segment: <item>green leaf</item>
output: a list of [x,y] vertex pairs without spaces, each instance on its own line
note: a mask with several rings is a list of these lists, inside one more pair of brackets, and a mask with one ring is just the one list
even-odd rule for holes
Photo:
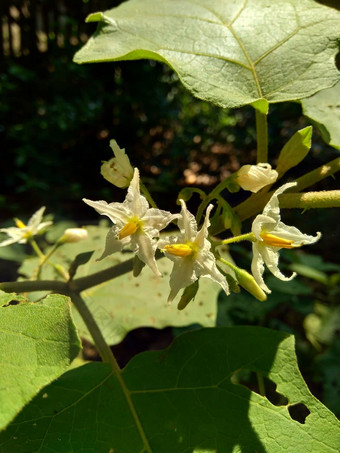
[[[8,295],[1,293],[0,298],[2,304],[7,299],[6,304],[0,308],[0,356],[2,365],[0,371],[0,429],[4,428],[33,397],[45,386],[62,374],[69,366],[80,350],[80,345],[71,316],[68,298],[58,295],[50,295],[45,300],[35,303],[22,303],[22,297],[14,294]],[[11,304],[11,299],[15,304]]]
[[321,134],[324,141],[335,148],[340,149],[340,130],[339,126],[340,120],[340,82],[330,88],[323,90],[313,96],[303,100],[302,105],[304,115],[310,118],[320,131]]
[[279,174],[280,178],[290,169],[294,167],[300,163],[306,156],[311,148],[312,128],[313,127],[309,126],[296,132],[288,141],[284,146],[281,151],[279,155],[276,170]]
[[283,0],[275,2],[268,0],[233,1],[227,0],[130,0],[115,8],[89,16],[88,21],[99,21],[97,32],[75,56],[75,62],[82,63],[141,59],[146,58],[161,61],[173,68],[186,88],[197,97],[224,107],[235,107],[251,104],[265,114],[269,103],[299,99],[309,96],[322,89],[330,87],[340,80],[340,75],[335,64],[335,56],[339,49],[337,41],[340,33],[340,14],[337,10],[324,6],[313,0]]
[[[169,278],[173,263],[164,257],[158,261],[158,266],[164,278],[157,278],[147,266],[137,278],[130,272],[84,291],[82,295],[102,331],[107,342],[112,345],[120,342],[130,330],[140,327],[147,327],[162,328],[168,326],[185,326],[198,323],[203,326],[210,327],[214,326],[217,312],[217,297],[221,287],[208,278],[201,278],[197,296],[187,309],[180,312],[177,308],[177,298],[171,306],[167,302],[167,298],[170,291]],[[63,244],[53,255],[51,260],[67,269],[75,256],[90,250],[97,250],[89,261],[78,268],[76,277],[83,277],[135,257],[132,253],[116,253],[98,262],[96,260],[102,253],[109,227],[102,226],[87,226],[88,238],[77,243]],[[74,319],[80,335],[92,342],[92,338],[77,311],[73,306]],[[25,260],[19,271],[23,275],[30,277],[38,263],[37,259]],[[41,274],[41,279],[49,279],[58,278],[51,266],[45,265]],[[40,298],[43,294],[39,293],[31,296]]]
[[[330,411],[311,395],[298,370],[294,349],[294,337],[284,333],[257,327],[236,327],[196,330],[178,337],[168,350],[142,353],[131,360],[122,373],[122,388],[107,364],[92,363],[68,372],[41,392],[0,437],[0,452],[16,452],[85,451],[125,453],[146,452],[150,453],[219,452],[300,452],[309,451],[315,453],[337,453],[340,440],[340,423]],[[258,373],[274,382],[279,393],[288,399],[288,404],[274,405],[269,400],[236,381],[235,373],[241,370]],[[310,413],[304,421],[292,419],[289,410],[302,404]]]

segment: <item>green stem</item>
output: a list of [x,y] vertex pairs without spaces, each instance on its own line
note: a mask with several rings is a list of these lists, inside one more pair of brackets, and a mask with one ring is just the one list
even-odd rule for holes
[[110,348],[107,344],[101,332],[101,331],[86,304],[78,292],[70,291],[68,294],[81,316],[89,331],[93,339],[99,354],[101,357],[103,362],[108,363],[111,365],[115,374],[120,373],[120,369],[118,364]]
[[233,237],[217,242],[214,243],[215,246],[224,245],[232,243],[244,241],[246,240],[254,242],[256,239],[254,233],[250,232],[245,234]]
[[261,373],[257,372],[256,373],[258,383],[259,391],[259,392],[261,396],[266,396],[265,386],[264,381],[264,379]]
[[152,208],[154,208],[158,209],[157,205],[153,199],[150,193],[142,181],[140,181],[140,188],[144,196],[145,196],[149,203]]
[[145,451],[149,453],[152,453],[152,451],[133,403],[131,397],[131,393],[126,385],[121,373],[121,370],[111,349],[106,342],[98,325],[89,309],[79,293],[72,291],[69,292],[69,296],[79,312],[93,339],[96,347],[102,359],[102,361],[111,365],[113,372],[119,383],[124,394],[144,445]]
[[226,178],[217,185],[206,197],[201,203],[198,208],[196,218],[197,224],[199,224],[203,215],[204,210],[213,199],[218,198],[219,194],[225,189],[230,181],[230,179],[235,175],[231,175]]
[[41,250],[36,242],[32,237],[31,239],[30,237],[29,242],[32,247],[34,251],[41,261],[45,259],[45,255],[44,254]]
[[257,109],[255,109],[256,123],[257,145],[257,163],[264,163],[268,162],[268,134],[267,115],[261,112]]

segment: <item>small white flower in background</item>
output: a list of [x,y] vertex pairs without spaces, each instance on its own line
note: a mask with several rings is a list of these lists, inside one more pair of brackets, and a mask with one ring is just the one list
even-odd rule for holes
[[252,232],[254,233],[256,240],[253,244],[253,256],[251,268],[254,278],[261,288],[267,293],[271,292],[265,284],[262,276],[264,272],[264,263],[274,276],[285,281],[291,280],[297,274],[293,273],[290,277],[283,276],[278,267],[279,255],[279,249],[284,248],[290,249],[314,243],[321,237],[321,233],[318,232],[316,236],[312,236],[302,233],[295,227],[286,225],[281,221],[278,196],[290,187],[296,186],[296,182],[285,184],[275,191],[273,195],[265,207],[262,214],[259,214],[254,220],[252,227]]
[[42,222],[43,215],[46,208],[42,207],[33,214],[26,225],[20,219],[15,219],[16,227],[1,228],[0,232],[6,233],[10,237],[1,242],[0,245],[1,247],[16,243],[22,244],[27,243],[28,240],[34,236],[42,232],[43,229],[52,224],[52,221]]
[[88,233],[86,229],[82,228],[69,228],[64,231],[64,232],[63,236],[59,239],[59,242],[66,243],[73,243],[78,242],[88,237]]
[[245,165],[241,167],[238,171],[236,175],[236,181],[240,186],[243,190],[248,190],[255,193],[257,192],[267,185],[272,184],[277,180],[278,176],[277,171],[272,169],[270,164],[266,163],[259,163],[256,165]]
[[111,183],[120,188],[124,188],[128,187],[132,179],[134,174],[134,170],[130,162],[129,157],[125,153],[125,149],[120,149],[116,141],[111,139],[110,144],[115,156],[108,161],[104,162],[101,167],[101,173],[103,177]]
[[208,228],[210,225],[209,216],[212,209],[213,205],[208,206],[204,223],[198,233],[197,228],[197,224],[194,216],[187,210],[185,202],[181,199],[180,201],[182,206],[181,213],[181,217],[178,221],[178,225],[181,231],[180,235],[159,240],[158,246],[174,263],[173,269],[170,278],[170,286],[171,290],[167,301],[171,302],[175,297],[180,289],[188,287],[194,283],[200,277],[207,277],[218,283],[228,295],[229,293],[228,283],[222,273],[217,269],[215,255],[210,251],[211,245],[207,238],[208,234]]
[[139,170],[136,168],[128,190],[127,195],[123,203],[114,202],[109,204],[104,201],[94,201],[83,199],[84,202],[91,206],[99,213],[108,217],[115,224],[109,231],[107,235],[105,249],[100,259],[122,249],[124,246],[129,244],[140,260],[149,266],[157,276],[161,276],[156,263],[155,256],[157,245],[155,238],[159,236],[159,231],[163,229],[173,220],[179,217],[179,215],[174,215],[169,212],[153,208],[149,208],[149,204],[145,197],[140,194],[139,179]]

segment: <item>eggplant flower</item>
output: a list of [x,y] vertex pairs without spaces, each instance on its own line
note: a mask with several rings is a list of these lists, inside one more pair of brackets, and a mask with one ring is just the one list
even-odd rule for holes
[[201,277],[207,277],[218,283],[222,287],[226,294],[229,294],[228,283],[222,273],[217,269],[215,255],[210,251],[211,245],[207,238],[208,234],[208,228],[210,225],[209,216],[213,206],[210,204],[207,209],[204,224],[198,233],[196,219],[187,209],[184,200],[180,199],[182,207],[181,212],[181,216],[178,221],[178,225],[181,231],[180,235],[166,238],[159,241],[158,246],[165,255],[174,262],[173,269],[170,278],[170,294],[168,298],[168,303],[173,300],[181,288],[185,288],[191,285]]
[[131,166],[129,158],[125,153],[125,149],[120,148],[115,140],[110,140],[110,146],[114,153],[114,157],[108,161],[104,161],[101,167],[101,173],[104,178],[116,186],[120,188],[124,188],[128,187],[133,177],[134,173],[133,167]]
[[27,225],[18,219],[14,219],[17,227],[0,228],[0,232],[6,233],[10,237],[1,242],[0,245],[1,247],[9,245],[16,243],[22,244],[27,243],[28,240],[39,233],[48,226],[52,224],[52,221],[42,222],[43,214],[46,208],[42,207],[37,211],[35,212],[29,220]]
[[254,277],[261,289],[268,293],[271,292],[265,284],[262,276],[264,272],[264,263],[272,274],[279,279],[286,281],[290,280],[295,277],[296,273],[293,273],[289,278],[281,273],[278,267],[279,255],[279,249],[284,248],[290,249],[314,243],[322,236],[319,232],[314,236],[304,234],[295,227],[285,225],[281,220],[279,206],[278,196],[289,188],[294,186],[298,183],[286,183],[273,193],[273,195],[265,207],[262,214],[258,215],[255,219],[252,225],[252,231],[255,237],[252,247],[253,249],[253,256],[251,268]]
[[94,208],[99,214],[107,216],[114,224],[107,234],[105,248],[103,253],[99,260],[113,253],[121,250],[124,246],[129,245],[141,261],[148,265],[157,276],[161,276],[155,260],[155,253],[157,246],[155,238],[159,236],[159,232],[167,226],[170,222],[179,217],[179,215],[174,215],[169,212],[153,208],[149,208],[149,204],[145,197],[140,194],[139,177],[139,170],[135,168],[133,177],[129,186],[127,195],[123,203],[114,202],[109,204],[104,201],[92,201],[87,199],[83,199],[84,202]]
[[236,177],[236,181],[242,189],[251,191],[251,192],[255,193],[257,192],[267,185],[272,184],[277,180],[278,176],[277,171],[272,169],[270,164],[266,163],[259,163],[256,165],[245,165],[240,168],[237,173]]

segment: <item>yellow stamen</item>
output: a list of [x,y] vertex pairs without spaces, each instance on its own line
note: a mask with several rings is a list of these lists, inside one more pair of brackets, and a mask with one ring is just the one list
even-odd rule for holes
[[192,255],[194,252],[193,247],[188,244],[169,244],[164,247],[163,251],[165,251],[170,254],[175,255],[173,256],[186,257]]
[[275,247],[290,249],[296,247],[293,240],[284,239],[269,233],[262,232],[260,235],[263,240],[267,245]]
[[20,220],[16,218],[14,219],[17,227],[21,229],[26,228],[26,225]]
[[118,234],[118,239],[122,239],[135,233],[139,227],[140,226],[138,222],[134,221],[129,221],[120,231]]

